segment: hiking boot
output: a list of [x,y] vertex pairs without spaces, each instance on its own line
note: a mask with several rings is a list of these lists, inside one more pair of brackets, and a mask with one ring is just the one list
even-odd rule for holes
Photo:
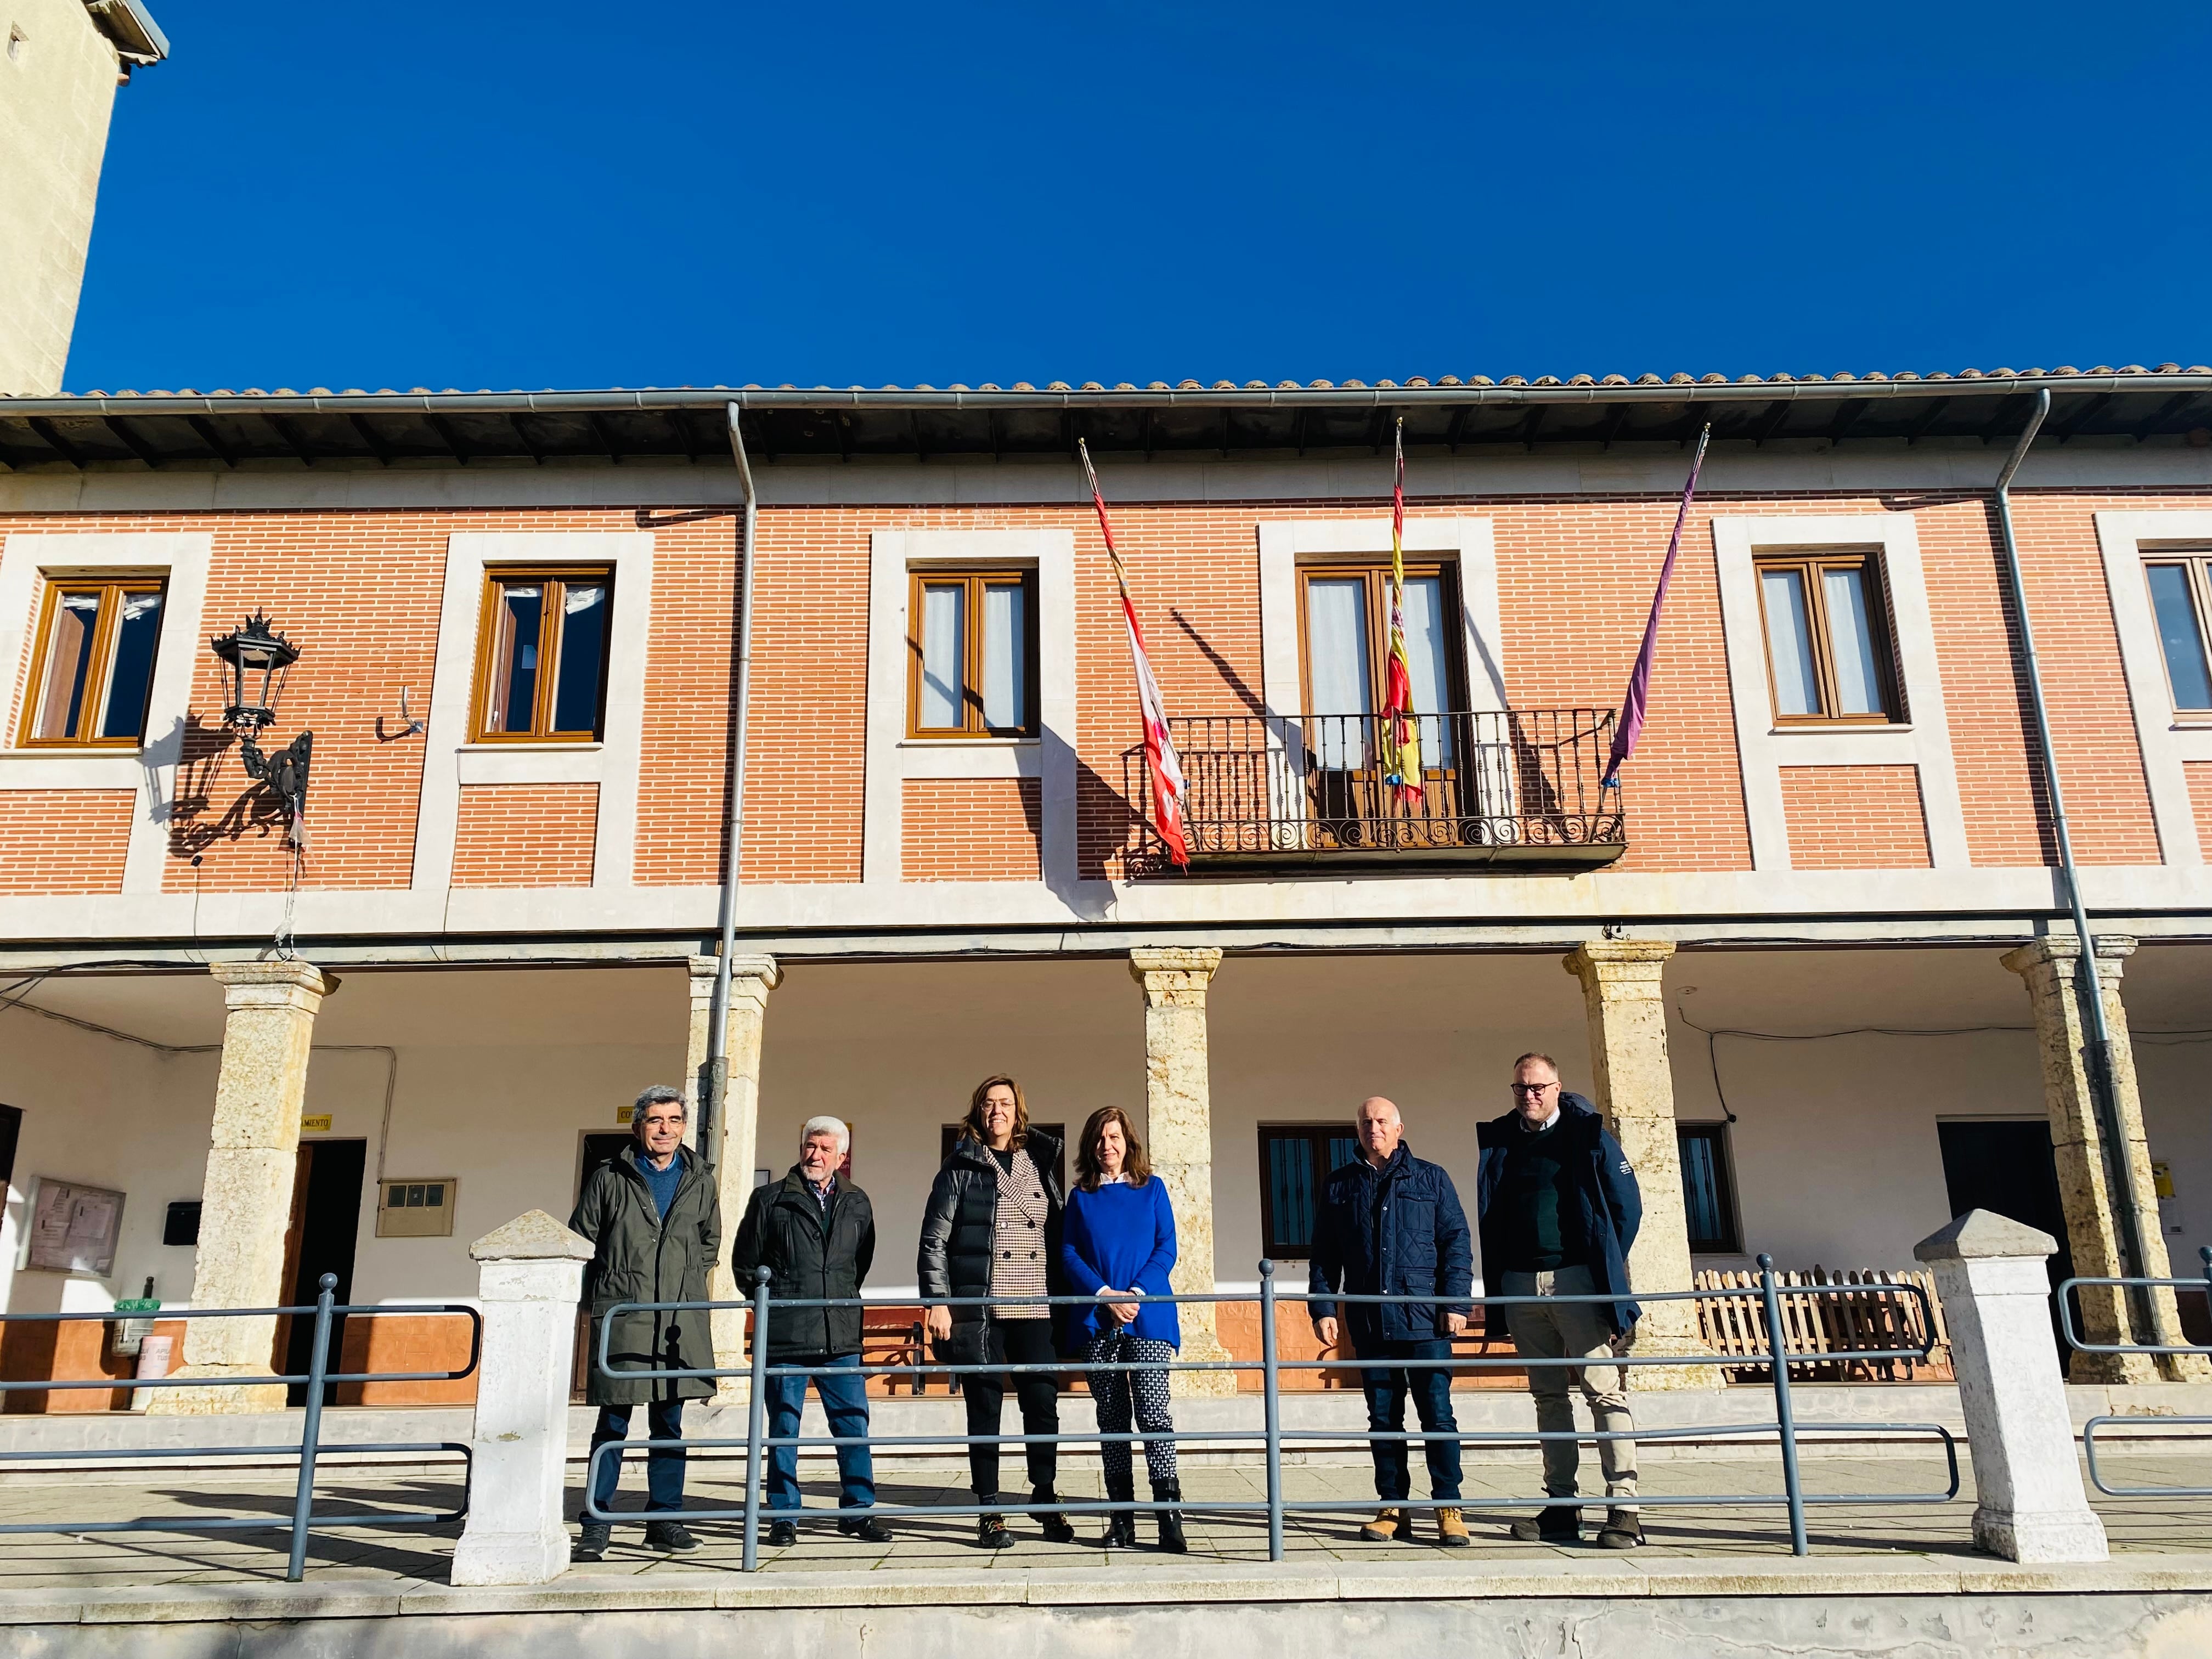
[[771,1522],[765,1541],[772,1548],[787,1548],[797,1546],[799,1535],[795,1522],[786,1520]]
[[572,1548],[571,1563],[595,1563],[602,1561],[611,1543],[611,1529],[610,1523],[586,1522],[581,1524],[578,1538]]
[[1517,1540],[1551,1543],[1570,1543],[1581,1541],[1579,1505],[1555,1504],[1547,1506],[1533,1516],[1523,1516],[1513,1522],[1509,1529],[1510,1535]]
[[[1045,1540],[1058,1544],[1076,1542],[1076,1533],[1067,1516],[1055,1510],[1036,1516]],[[1034,1488],[1031,1496],[1032,1503],[1039,1505],[1057,1504],[1059,1500],[1053,1487],[1047,1486]]]
[[[1154,1511],[1158,1524],[1159,1547],[1163,1551],[1179,1554],[1188,1553],[1188,1546],[1182,1527],[1181,1511],[1172,1507]],[[1179,1504],[1182,1498],[1179,1480],[1152,1483],[1154,1501],[1171,1504]]]
[[1473,1541],[1461,1509],[1446,1507],[1436,1510],[1435,1516],[1439,1543],[1446,1547],[1457,1548],[1471,1547]]
[[647,1524],[644,1540],[647,1548],[667,1552],[686,1552],[698,1548],[698,1540],[681,1523],[672,1521],[652,1521]]
[[886,1544],[893,1541],[893,1533],[884,1522],[872,1516],[864,1518],[842,1520],[838,1524],[839,1533],[873,1544]]
[[1601,1547],[1620,1550],[1634,1548],[1644,1543],[1638,1511],[1613,1506],[1608,1510],[1607,1519],[1595,1534],[1595,1541]]
[[1395,1507],[1386,1507],[1378,1510],[1374,1519],[1359,1528],[1359,1537],[1366,1541],[1385,1542],[1396,1540],[1410,1541],[1412,1535],[1411,1516]]
[[1003,1516],[998,1514],[986,1514],[978,1517],[977,1542],[980,1547],[993,1549],[1006,1549],[1013,1547],[1016,1541],[1006,1527]]

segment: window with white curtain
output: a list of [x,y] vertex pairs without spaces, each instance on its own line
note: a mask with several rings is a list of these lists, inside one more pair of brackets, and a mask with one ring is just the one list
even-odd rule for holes
[[1881,723],[1900,719],[1878,561],[1869,552],[1762,556],[1757,562],[1774,713],[1778,724]]
[[1036,633],[1034,575],[1027,571],[925,571],[914,573],[909,603],[909,737],[1036,736]]
[[[1372,716],[1382,708],[1388,665],[1391,574],[1388,567],[1315,568],[1303,572],[1308,743],[1321,767],[1351,770],[1371,763],[1371,720],[1355,717]],[[1413,707],[1416,714],[1434,715],[1461,709],[1461,627],[1456,586],[1447,569],[1431,566],[1407,569],[1401,611]],[[1450,722],[1426,719],[1420,722],[1425,767],[1449,766]]]

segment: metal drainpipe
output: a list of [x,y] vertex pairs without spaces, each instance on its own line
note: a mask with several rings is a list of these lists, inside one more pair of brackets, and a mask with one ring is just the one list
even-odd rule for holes
[[757,519],[757,492],[741,432],[739,407],[733,403],[727,405],[728,438],[743,490],[742,559],[735,684],[736,706],[730,772],[730,796],[724,844],[724,874],[720,901],[720,947],[710,1003],[707,1053],[697,1139],[702,1158],[711,1170],[719,1161],[714,1137],[717,1115],[726,1097],[728,1074],[727,1017],[731,999],[740,855],[743,831]]
[[[2145,1258],[2142,1218],[2128,1172],[2111,1061],[2110,1040],[2091,932],[2070,837],[2016,541],[2008,493],[2010,483],[2050,410],[2051,398],[2048,388],[2038,392],[2035,410],[1996,482],[1994,495],[2008,583],[2018,623],[2031,702],[2063,885],[2080,949],[2075,990],[2088,1038],[2082,1058],[2098,1121],[2105,1173],[2118,1224],[2123,1277],[2141,1276]],[[2138,1316],[2138,1340],[2156,1340],[2146,1292],[2138,1291],[2128,1299]]]

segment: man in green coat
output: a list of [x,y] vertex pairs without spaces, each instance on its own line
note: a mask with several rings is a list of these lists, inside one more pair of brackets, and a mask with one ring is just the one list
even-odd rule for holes
[[[592,1448],[626,1441],[634,1407],[647,1404],[649,1440],[678,1443],[654,1446],[647,1454],[647,1515],[668,1516],[684,1508],[684,1452],[681,1443],[683,1401],[714,1395],[712,1378],[629,1378],[603,1375],[597,1367],[601,1333],[617,1304],[706,1301],[708,1267],[716,1259],[721,1232],[716,1184],[710,1172],[683,1143],[687,1108],[682,1091],[658,1085],[640,1094],[634,1110],[634,1144],[588,1177],[569,1224],[598,1248],[585,1279],[592,1342],[586,1400],[600,1407]],[[609,1370],[710,1369],[716,1364],[705,1310],[675,1311],[633,1309],[613,1318],[607,1348]],[[678,1552],[696,1547],[696,1540],[674,1518],[648,1520],[645,1540],[647,1548]],[[620,1453],[609,1453],[591,1480],[592,1509],[608,1510],[620,1480]],[[611,1535],[608,1522],[585,1520],[572,1559],[601,1560]]]

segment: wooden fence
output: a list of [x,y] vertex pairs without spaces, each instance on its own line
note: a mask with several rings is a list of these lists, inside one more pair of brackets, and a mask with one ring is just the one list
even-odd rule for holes
[[[1813,1356],[1790,1362],[1792,1380],[1866,1382],[1941,1382],[1953,1379],[1948,1335],[1931,1274],[1924,1270],[1829,1270],[1817,1265],[1808,1270],[1778,1271],[1780,1307],[1787,1345],[1793,1353]],[[1768,1349],[1763,1300],[1753,1297],[1701,1297],[1697,1305],[1708,1349],[1729,1355],[1764,1356]],[[1706,1269],[1695,1273],[1693,1287],[1700,1291],[1759,1290],[1760,1276],[1754,1271]],[[1856,1359],[1854,1352],[1919,1346],[1930,1338],[1929,1359]],[[1731,1381],[1771,1381],[1771,1366],[1760,1362],[1723,1367]],[[1863,1286],[1856,1292],[1805,1294],[1803,1286]],[[1884,1290],[1884,1286],[1917,1286],[1927,1299]]]

